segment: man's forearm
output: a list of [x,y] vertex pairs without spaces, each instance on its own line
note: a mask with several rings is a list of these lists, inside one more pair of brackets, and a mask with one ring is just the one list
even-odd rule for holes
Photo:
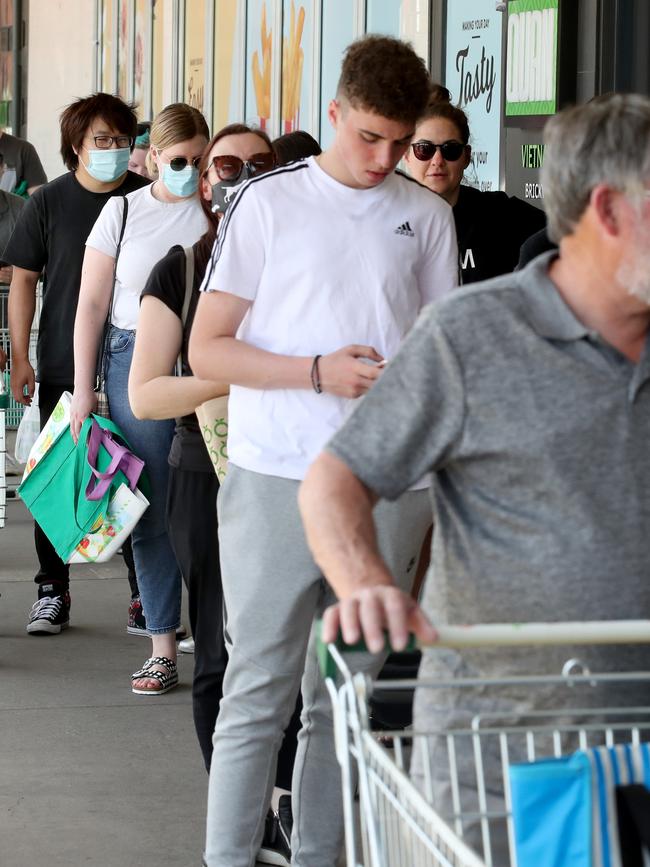
[[393,584],[393,579],[379,553],[372,510],[377,499],[339,459],[325,451],[313,464],[300,488],[299,503],[308,543],[316,562],[339,598],[344,599],[352,593],[366,587]]
[[198,377],[256,389],[272,389],[276,388],[299,389],[311,388],[310,372],[313,358],[307,357],[294,357],[276,354],[256,347],[232,337],[216,337],[198,344],[190,339],[190,362],[192,369]]
[[8,312],[12,358],[16,361],[28,360],[30,334],[35,312],[36,300],[36,283],[15,271],[10,288],[8,303]]

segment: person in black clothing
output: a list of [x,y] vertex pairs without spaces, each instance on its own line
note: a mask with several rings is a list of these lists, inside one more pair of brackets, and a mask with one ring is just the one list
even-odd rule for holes
[[279,166],[292,162],[303,159],[312,155],[317,156],[322,152],[319,144],[310,134],[303,130],[297,130],[283,135],[282,135],[273,140],[272,145]]
[[[37,376],[39,384],[39,411],[42,428],[64,391],[74,391],[73,332],[86,239],[106,201],[113,195],[121,196],[148,184],[145,179],[128,171],[127,167],[137,128],[137,119],[132,106],[109,94],[98,93],[71,103],[61,114],[61,155],[69,171],[36,190],[24,206],[2,258],[14,267],[9,296],[9,320],[12,358],[11,373],[11,390],[16,401],[28,406],[33,398],[36,377],[28,356],[30,332],[35,310],[37,282],[43,271],[43,298],[37,345]],[[27,633],[58,634],[69,625],[69,567],[64,564],[39,526],[35,524],[35,544],[40,567],[35,579],[38,586],[38,599],[30,611]]]
[[416,180],[438,193],[452,206],[455,219],[463,283],[477,282],[514,270],[517,264],[521,245],[529,236],[545,226],[546,219],[543,211],[515,197],[510,197],[500,191],[481,191],[462,184],[464,172],[471,160],[470,133],[467,117],[463,111],[441,97],[442,88],[438,88],[437,98],[430,103],[425,114],[418,124],[413,141],[407,153],[406,160],[410,172]]
[[522,245],[517,266],[517,270],[524,268],[530,261],[543,253],[558,249],[558,245],[552,241],[548,236],[546,228],[543,228],[528,238]]

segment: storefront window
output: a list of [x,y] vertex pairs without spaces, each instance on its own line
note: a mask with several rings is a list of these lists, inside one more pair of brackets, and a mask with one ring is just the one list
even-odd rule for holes
[[333,131],[327,115],[329,102],[335,96],[344,50],[355,38],[355,21],[354,4],[347,0],[322,0],[322,47],[321,70],[321,102],[320,145],[325,149],[332,141]]
[[101,19],[101,33],[100,37],[101,47],[101,89],[105,92],[112,93],[114,89],[113,82],[113,62],[114,58],[113,45],[113,0],[103,0],[102,4]]
[[128,84],[128,49],[129,27],[129,5],[128,0],[118,0],[118,49],[117,72],[117,93],[123,98],[128,99],[131,95],[127,92]]
[[11,105],[13,97],[13,63],[12,36],[14,20],[13,15],[13,5],[12,0],[1,0],[0,5],[0,126],[4,128],[11,134]]
[[134,100],[139,120],[149,120],[145,116],[148,112],[148,106],[147,91],[150,86],[151,80],[150,70],[147,66],[150,57],[149,46],[152,5],[151,0],[136,0],[135,9],[135,30],[133,67],[134,71]]
[[186,4],[185,25],[184,80],[184,93],[183,98],[185,102],[203,112],[204,108],[205,74],[205,44],[206,14],[205,3],[200,0],[195,0],[190,4]]
[[164,0],[152,0],[153,30],[152,47],[152,66],[151,70],[152,82],[152,116],[156,115],[163,107],[164,46]]
[[237,0],[215,0],[213,63],[213,130],[216,132],[229,123],[241,120],[243,116],[241,95],[243,87],[244,62],[242,42],[240,35],[242,31],[242,21],[244,14],[243,4]]
[[283,17],[282,76],[282,133],[288,133],[301,128],[318,135],[318,129],[314,129],[313,114],[313,105],[315,62],[314,53],[315,19],[314,0],[284,0]]

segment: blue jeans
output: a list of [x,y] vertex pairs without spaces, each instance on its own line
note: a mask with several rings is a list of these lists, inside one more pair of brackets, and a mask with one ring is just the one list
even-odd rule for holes
[[180,622],[181,588],[181,575],[166,530],[165,517],[169,469],[167,461],[175,426],[174,420],[154,421],[137,419],[132,413],[128,399],[128,379],[135,339],[135,331],[124,330],[111,326],[105,371],[106,389],[112,419],[121,429],[135,453],[144,460],[151,487],[150,505],[133,531],[132,537],[135,566],[148,632],[159,634],[174,631]]

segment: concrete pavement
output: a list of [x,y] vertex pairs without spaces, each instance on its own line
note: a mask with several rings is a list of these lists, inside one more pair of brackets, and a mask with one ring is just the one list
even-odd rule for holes
[[[100,865],[104,867],[178,867],[201,864],[207,781],[193,727],[190,690],[193,656],[179,655],[180,686],[163,697],[137,697],[130,692],[129,676],[149,654],[150,646],[147,640],[125,634],[129,589],[121,556],[106,565],[71,567],[71,627],[59,636],[28,636],[25,631],[27,613],[36,596],[33,578],[37,563],[33,543],[31,519],[20,500],[8,500],[7,524],[0,532],[0,844],[0,866],[9,867]],[[18,481],[9,477],[10,489]]]

